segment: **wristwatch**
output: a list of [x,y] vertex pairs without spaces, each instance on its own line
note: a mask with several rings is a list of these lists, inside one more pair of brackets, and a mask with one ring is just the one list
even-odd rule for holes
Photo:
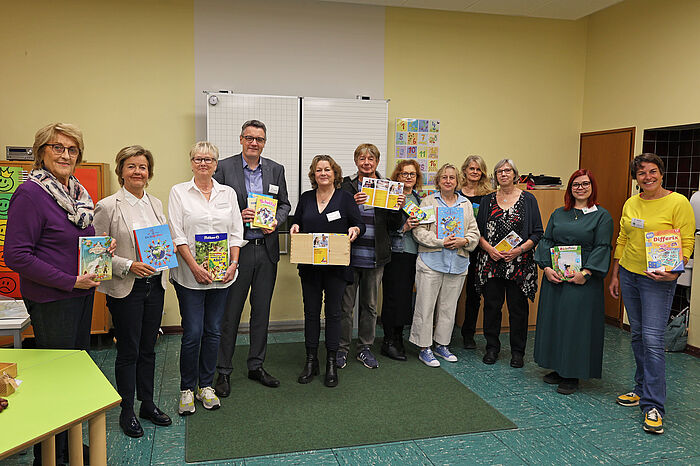
[[591,275],[591,273],[587,271],[583,271],[581,272],[587,282],[590,279]]

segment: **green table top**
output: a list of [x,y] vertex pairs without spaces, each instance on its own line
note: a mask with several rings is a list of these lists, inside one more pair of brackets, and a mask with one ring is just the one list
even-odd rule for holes
[[16,392],[7,397],[9,405],[0,415],[0,459],[21,450],[52,433],[56,433],[62,431],[79,421],[85,420],[118,404],[122,399],[90,357],[85,351],[66,350],[0,349],[0,362],[17,362],[18,374],[17,379],[23,381]]

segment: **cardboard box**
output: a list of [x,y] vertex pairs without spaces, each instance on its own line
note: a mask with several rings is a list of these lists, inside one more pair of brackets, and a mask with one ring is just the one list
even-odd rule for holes
[[0,376],[4,374],[6,374],[14,378],[16,378],[18,373],[17,371],[17,367],[16,363],[6,363],[0,362]]
[[301,264],[328,265],[342,265],[347,266],[350,262],[350,244],[349,235],[325,233],[301,233],[291,235],[290,262]]

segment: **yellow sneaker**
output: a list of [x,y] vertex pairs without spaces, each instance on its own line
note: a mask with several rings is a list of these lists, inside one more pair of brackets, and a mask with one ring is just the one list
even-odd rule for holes
[[664,432],[662,420],[662,417],[656,408],[652,408],[652,409],[645,413],[645,419],[643,425],[643,429],[647,432],[657,434],[661,434]]
[[633,392],[630,392],[625,394],[621,395],[616,398],[616,402],[620,405],[629,407],[634,406],[639,406],[640,396]]

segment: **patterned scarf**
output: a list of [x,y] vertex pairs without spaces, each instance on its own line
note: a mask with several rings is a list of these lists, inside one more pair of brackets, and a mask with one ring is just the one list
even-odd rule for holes
[[57,180],[55,176],[45,168],[32,170],[28,179],[34,182],[43,188],[58,204],[61,208],[67,212],[67,219],[81,229],[85,229],[92,224],[94,216],[94,204],[87,191],[74,176],[70,175],[67,188]]

